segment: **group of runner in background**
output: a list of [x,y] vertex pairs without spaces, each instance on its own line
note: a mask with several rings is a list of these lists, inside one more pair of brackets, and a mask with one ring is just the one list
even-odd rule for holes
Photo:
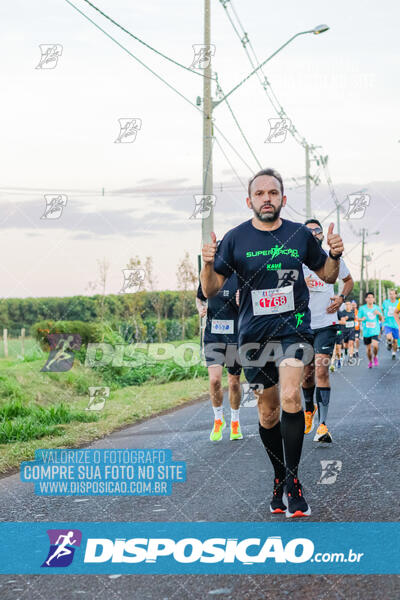
[[331,372],[339,369],[345,364],[352,366],[360,364],[359,355],[360,338],[362,338],[366,349],[368,368],[372,368],[379,365],[378,356],[379,342],[385,340],[387,350],[391,352],[392,360],[396,360],[396,353],[399,349],[398,345],[400,322],[400,299],[397,298],[395,289],[390,289],[388,298],[384,300],[381,307],[375,303],[375,295],[369,291],[365,296],[365,303],[358,309],[356,300],[346,301],[338,313],[338,319],[339,327],[337,333],[336,345],[330,368]]

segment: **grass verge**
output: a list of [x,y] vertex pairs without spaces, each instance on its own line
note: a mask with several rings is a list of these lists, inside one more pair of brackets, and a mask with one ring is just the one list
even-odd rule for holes
[[[147,418],[200,397],[208,391],[208,377],[200,377],[164,383],[156,383],[149,381],[140,385],[128,386],[121,389],[112,389],[103,410],[96,413],[85,411],[88,403],[88,386],[104,386],[104,380],[93,370],[77,364],[67,373],[42,373],[43,360],[13,363],[9,360],[3,358],[0,362],[0,415],[13,410],[3,422],[19,422],[24,419],[33,427],[38,426],[37,419],[42,416],[41,438],[23,439],[21,433],[18,441],[9,440],[9,443],[0,443],[0,475],[4,475],[19,467],[20,461],[33,459],[35,450],[41,448],[54,448],[59,447],[70,448],[83,446],[112,432],[142,419]],[[222,383],[226,385],[226,375]],[[26,424],[27,432],[29,437],[29,428]],[[86,422],[86,416],[90,419],[95,418]],[[60,404],[66,408],[60,409]]]

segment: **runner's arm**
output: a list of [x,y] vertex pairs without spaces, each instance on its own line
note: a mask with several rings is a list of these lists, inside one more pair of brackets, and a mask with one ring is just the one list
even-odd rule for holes
[[397,324],[399,329],[400,329],[400,309],[397,307],[396,307],[393,315],[395,320]]
[[328,256],[326,259],[325,264],[319,269],[315,271],[320,279],[327,283],[335,283],[338,277],[339,273],[339,260],[335,260]]
[[196,307],[198,312],[201,317],[204,317],[207,311],[207,303],[196,297]]
[[211,243],[205,243],[202,249],[203,266],[200,274],[200,278],[202,290],[205,297],[208,298],[215,296],[222,287],[227,278],[226,276],[215,271],[214,269],[217,247],[217,242],[215,233],[211,232]]
[[202,269],[200,274],[200,278],[203,291],[204,295],[208,298],[215,296],[218,292],[223,286],[226,280],[226,277],[214,271],[213,264],[205,264]]
[[342,292],[343,295],[347,298],[352,291],[354,287],[354,281],[351,275],[349,274],[348,276],[343,278],[342,280],[344,284]]

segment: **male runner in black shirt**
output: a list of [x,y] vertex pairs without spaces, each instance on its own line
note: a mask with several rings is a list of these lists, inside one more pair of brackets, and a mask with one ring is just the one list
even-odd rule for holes
[[338,316],[340,323],[342,334],[343,343],[345,351],[345,357],[348,352],[349,360],[349,364],[354,365],[353,357],[354,353],[355,331],[355,313],[351,301],[346,301],[345,304],[344,310],[338,311]]
[[238,308],[235,297],[238,287],[236,274],[233,274],[225,283],[215,296],[209,299],[204,296],[200,284],[197,291],[196,304],[201,317],[207,316],[204,334],[204,352],[209,375],[210,395],[214,412],[214,424],[210,436],[210,441],[217,442],[222,439],[222,432],[226,425],[223,413],[222,371],[224,364],[228,367],[228,376],[229,398],[231,408],[231,417],[230,440],[238,440],[243,438],[240,427],[239,414],[241,395],[240,381],[241,367],[236,361],[238,312]]
[[[280,211],[286,203],[281,175],[272,169],[266,169],[256,174],[249,182],[247,205],[254,212],[254,217],[231,230],[225,235],[217,251],[215,234],[211,234],[212,242],[204,245],[202,253],[204,266],[201,272],[202,289],[208,297],[215,295],[230,275],[236,272],[240,289],[239,322],[239,345],[246,378],[250,383],[263,384],[264,390],[258,395],[259,429],[261,438],[274,468],[274,491],[270,508],[271,512],[286,512],[287,517],[311,515],[311,510],[303,495],[297,472],[301,454],[304,435],[304,413],[302,408],[300,390],[303,373],[303,362],[309,362],[313,356],[310,324],[309,295],[301,264],[305,264],[327,283],[335,283],[339,270],[339,258],[344,250],[341,237],[333,233],[333,223],[329,226],[327,242],[330,249],[328,257],[305,226],[280,218]],[[246,343],[253,346],[251,357],[246,356],[249,346],[242,348]],[[248,364],[243,360],[243,356],[251,359]],[[288,272],[292,283],[287,286]],[[286,505],[283,501],[283,483],[285,494]],[[282,408],[282,416],[280,421],[280,404]],[[280,394],[277,386],[280,381]]]

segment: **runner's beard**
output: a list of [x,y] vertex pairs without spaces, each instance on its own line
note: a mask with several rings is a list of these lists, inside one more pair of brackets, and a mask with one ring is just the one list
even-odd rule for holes
[[282,202],[279,207],[275,209],[273,209],[273,212],[265,213],[264,214],[260,208],[260,211],[256,211],[256,210],[253,205],[253,211],[256,218],[263,222],[275,222],[279,217],[282,207]]

